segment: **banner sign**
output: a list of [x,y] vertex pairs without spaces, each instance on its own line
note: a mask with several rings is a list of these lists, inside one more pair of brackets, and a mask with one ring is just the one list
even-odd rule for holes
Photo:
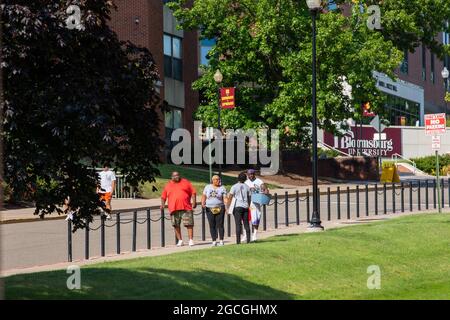
[[224,109],[230,109],[235,108],[235,88],[233,87],[230,87],[226,88],[222,88],[220,89],[220,93],[221,107]]
[[324,142],[329,145],[339,150],[352,156],[356,156],[359,150],[362,155],[378,157],[377,156],[381,155],[381,157],[390,157],[395,154],[402,154],[402,132],[401,128],[386,128],[383,133],[382,137],[375,135],[378,132],[372,127],[362,127],[362,136],[359,127],[351,127],[351,130],[341,137],[336,137],[332,134],[324,131]]
[[445,113],[442,113],[438,114],[426,114],[425,117],[425,125],[426,135],[432,135],[445,134],[446,130],[446,117]]

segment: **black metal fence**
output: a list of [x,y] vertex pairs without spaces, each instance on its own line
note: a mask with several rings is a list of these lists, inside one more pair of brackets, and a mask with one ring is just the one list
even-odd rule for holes
[[[390,213],[436,209],[440,198],[442,208],[450,207],[450,178],[440,180],[440,195],[437,194],[438,186],[435,180],[417,180],[396,184],[371,184],[348,186],[343,190],[339,187],[332,191],[330,187],[319,188],[321,221],[342,220],[344,215],[346,220],[382,215]],[[154,242],[159,242],[159,247],[166,247],[166,233],[170,232],[171,228],[169,214],[158,208],[138,208],[128,210],[114,211],[113,220],[109,221],[103,217],[94,219],[94,222],[84,229],[84,259],[90,259],[91,237],[96,232],[100,233],[98,238],[101,256],[106,256],[106,243],[115,250],[114,255],[130,250],[123,250],[124,236],[130,245],[132,253],[138,250],[138,238],[141,242],[140,249],[152,250]],[[278,230],[280,222],[284,227],[309,223],[311,216],[311,193],[308,188],[304,193],[295,192],[290,194],[286,191],[283,195],[274,193],[268,205],[262,206],[262,231],[272,228]],[[202,241],[207,241],[205,212],[201,208],[195,210],[194,215],[196,229],[195,233],[200,235]],[[72,224],[69,219],[67,228],[68,240],[68,262],[73,260],[73,242]],[[231,238],[233,226],[230,215],[226,214],[225,227],[227,236]],[[107,229],[113,229],[115,244],[110,239],[106,240],[106,233]],[[131,224],[131,230],[125,228],[126,224]]]

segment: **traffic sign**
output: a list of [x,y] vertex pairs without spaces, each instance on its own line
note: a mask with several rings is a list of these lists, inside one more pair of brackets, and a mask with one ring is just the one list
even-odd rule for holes
[[370,125],[378,132],[383,132],[385,130],[386,126],[382,124],[378,115],[370,122]]
[[425,130],[427,135],[431,135],[433,136],[438,135],[445,134],[446,128],[446,117],[445,113],[442,113],[438,114],[426,114],[425,117]]
[[441,137],[439,136],[432,136],[432,150],[440,150],[441,146]]

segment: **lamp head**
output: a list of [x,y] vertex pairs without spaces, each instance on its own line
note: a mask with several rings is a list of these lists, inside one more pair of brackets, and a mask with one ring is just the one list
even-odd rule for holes
[[223,78],[223,76],[221,72],[219,72],[221,71],[217,69],[215,74],[214,75],[214,79],[217,84],[220,84],[222,82]]
[[307,5],[310,10],[317,10],[321,8],[321,0],[306,0]]

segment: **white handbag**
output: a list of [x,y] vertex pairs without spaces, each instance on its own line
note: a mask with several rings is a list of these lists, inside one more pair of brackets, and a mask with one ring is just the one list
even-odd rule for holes
[[229,215],[233,215],[234,208],[236,204],[236,199],[237,198],[233,197],[230,205],[227,211],[227,212]]

